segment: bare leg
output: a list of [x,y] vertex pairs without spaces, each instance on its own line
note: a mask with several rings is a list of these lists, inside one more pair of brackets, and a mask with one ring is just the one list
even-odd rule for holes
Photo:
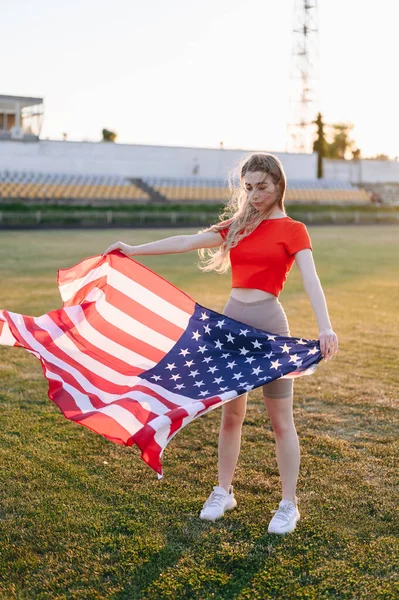
[[222,408],[222,415],[219,436],[218,453],[219,485],[229,491],[240,451],[242,424],[244,420],[246,412],[247,393],[221,406]]
[[300,450],[298,438],[293,417],[293,401],[292,396],[288,398],[264,398],[267,410],[275,436],[276,451],[276,455],[282,487],[282,498],[288,500],[296,502],[296,489],[300,465]]

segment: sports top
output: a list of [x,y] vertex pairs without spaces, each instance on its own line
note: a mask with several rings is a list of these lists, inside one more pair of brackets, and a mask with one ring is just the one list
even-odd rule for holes
[[[232,273],[232,287],[259,289],[278,296],[283,287],[294,261],[294,255],[299,251],[307,248],[312,250],[311,241],[306,226],[302,223],[287,217],[263,220],[257,228],[230,250],[230,258]],[[219,232],[225,240],[229,227],[227,226]]]

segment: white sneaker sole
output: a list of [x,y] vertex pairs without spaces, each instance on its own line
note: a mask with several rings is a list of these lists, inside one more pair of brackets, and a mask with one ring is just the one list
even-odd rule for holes
[[200,519],[209,521],[213,521],[217,520],[222,517],[223,517],[225,512],[233,509],[237,506],[237,502],[234,498],[233,501],[228,505],[224,508],[224,512],[219,516],[213,517],[203,515],[202,510],[200,514]]

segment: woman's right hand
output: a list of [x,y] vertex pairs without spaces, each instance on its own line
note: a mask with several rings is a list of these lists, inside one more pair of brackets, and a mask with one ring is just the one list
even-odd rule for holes
[[125,254],[129,256],[132,253],[133,247],[127,244],[120,241],[118,241],[107,248],[107,250],[101,255],[104,256],[111,252],[115,250],[118,250]]

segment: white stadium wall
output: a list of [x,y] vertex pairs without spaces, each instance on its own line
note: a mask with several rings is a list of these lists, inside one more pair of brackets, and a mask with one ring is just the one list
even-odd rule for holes
[[357,161],[324,159],[323,165],[324,167],[324,179],[333,179],[352,183],[356,185],[363,183],[395,183],[399,182],[399,162],[390,160],[369,160],[365,159]]
[[[13,141],[1,141],[0,146],[0,170],[22,170],[31,172],[100,175],[117,175],[129,177],[200,178],[226,178],[229,172],[245,154],[251,153],[247,150],[212,149],[140,145],[129,145],[106,142],[96,142],[41,141],[34,143],[28,143]],[[282,162],[288,179],[314,179],[316,175],[317,154],[296,154],[273,152]],[[193,175],[193,170],[196,165],[198,169],[197,175]]]
[[[96,175],[118,175],[128,177],[197,178],[225,179],[230,171],[243,157],[252,151],[240,150],[140,145],[130,145],[106,142],[76,142],[44,140],[36,142],[0,141],[0,170],[20,170],[33,172]],[[399,182],[399,162],[371,160],[352,161],[324,159],[324,178],[356,183]],[[317,154],[271,152],[280,158],[288,179],[311,180],[316,178],[317,168]],[[193,168],[197,166],[197,175],[193,175]]]

